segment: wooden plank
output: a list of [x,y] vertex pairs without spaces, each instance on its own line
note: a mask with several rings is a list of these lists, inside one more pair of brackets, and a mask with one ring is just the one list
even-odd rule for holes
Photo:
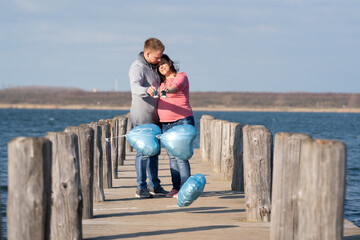
[[312,139],[302,141],[300,160],[299,198],[298,203],[299,218],[298,229],[296,239],[310,240],[311,239],[321,240],[332,239],[338,240],[342,239],[343,229],[344,203],[346,178],[346,147],[344,142],[327,140]]
[[223,123],[226,121],[222,120],[212,120],[211,123],[212,130],[211,137],[211,166],[215,174],[216,173],[220,173],[221,167],[221,160],[222,140],[222,129]]
[[93,129],[86,125],[82,125],[74,127],[66,127],[65,132],[75,133],[78,137],[79,161],[80,173],[80,177],[81,187],[83,199],[83,205],[82,218],[84,219],[93,218],[93,187],[94,165],[94,133]]
[[102,132],[101,127],[98,122],[93,122],[88,125],[93,129],[94,133],[94,169],[93,188],[93,192],[94,202],[100,202],[105,201],[105,198],[103,184],[103,158],[101,142],[101,138]]
[[[115,188],[105,190],[106,198],[111,200],[94,204],[96,218],[83,220],[84,239],[139,239],[143,240],[162,239],[180,240],[189,239],[199,239],[203,240],[218,239],[262,240],[270,238],[270,222],[246,222],[246,205],[243,193],[230,191],[228,182],[220,180],[220,175],[212,173],[209,163],[202,163],[200,149],[194,149],[194,155],[190,160],[192,173],[201,173],[205,175],[207,182],[203,194],[188,207],[182,208],[177,207],[177,198],[154,198],[143,200],[134,197],[136,186],[134,179],[136,175],[134,165],[135,153],[128,153],[124,166],[121,166],[121,178],[113,180]],[[344,235],[346,240],[357,239],[360,234],[360,229],[346,220]],[[159,157],[159,166],[165,166],[159,168],[159,176],[169,176],[168,161],[165,150]],[[171,186],[171,177],[161,178],[163,186]]]
[[[130,119],[130,113],[129,113],[125,115],[127,119],[127,126],[126,133],[128,133],[133,127],[133,126]],[[125,141],[125,143],[126,147],[125,147],[127,152],[133,152],[133,148],[129,142],[127,141]]]
[[118,117],[118,135],[119,137],[117,138],[118,142],[118,165],[120,165],[120,166],[124,164],[124,162],[126,154],[126,139],[127,138],[123,137],[126,133],[127,129],[128,117],[125,115]]
[[261,125],[247,125],[243,127],[243,158],[244,164],[246,208],[247,218],[248,221],[263,221],[267,222],[270,221],[271,203],[270,204],[271,184],[271,168],[272,146],[272,136],[268,129]]
[[11,140],[8,144],[8,191],[7,214],[7,233],[8,239],[49,239],[49,215],[48,204],[51,185],[51,143],[48,139],[42,138],[31,138],[19,137]]
[[231,188],[233,191],[237,191],[244,192],[244,176],[243,155],[243,138],[242,127],[244,126],[239,123],[231,123],[231,135],[230,137],[233,144],[232,150],[233,164],[233,168]]
[[80,180],[79,165],[78,140],[76,135],[72,133],[58,132],[50,132],[45,135],[52,143],[52,153],[51,190],[52,191],[51,198],[50,234],[50,239],[82,239],[82,200]]
[[99,124],[101,127],[102,132],[101,141],[102,150],[103,170],[103,185],[104,189],[107,188],[111,188],[112,186],[112,173],[111,152],[110,131],[110,120],[102,119],[100,121],[99,119]]
[[117,179],[118,177],[118,144],[119,130],[118,131],[119,125],[118,119],[119,118],[115,117],[112,119],[111,132],[111,136],[110,140],[111,148],[111,155],[112,171],[112,175],[113,179]]
[[211,134],[210,121],[215,119],[215,118],[209,115],[203,115],[200,120],[200,143],[201,157],[203,162],[208,162],[210,159],[211,138]]
[[301,147],[301,141],[307,139],[312,139],[309,135],[297,133],[288,133],[280,132],[275,135],[273,171],[272,205],[271,216],[271,225],[270,240],[293,240],[298,228],[298,213],[297,208],[299,184],[300,155]]
[[231,142],[231,134],[232,136],[231,129],[231,123],[226,121],[225,121],[222,126],[222,137],[221,162],[220,167],[221,179],[227,181],[231,181],[232,179],[234,161],[233,156],[233,142]]

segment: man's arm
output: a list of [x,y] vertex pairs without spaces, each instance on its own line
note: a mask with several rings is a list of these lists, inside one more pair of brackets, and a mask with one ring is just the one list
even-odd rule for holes
[[145,97],[148,96],[147,89],[148,91],[148,87],[143,86],[144,84],[145,79],[144,78],[144,74],[142,68],[139,66],[132,66],[129,71],[130,85],[132,94],[137,95],[141,97]]

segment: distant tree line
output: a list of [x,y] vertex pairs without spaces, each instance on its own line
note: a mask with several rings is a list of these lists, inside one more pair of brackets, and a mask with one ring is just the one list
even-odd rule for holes
[[[190,92],[190,105],[195,108],[209,108],[213,109],[220,108],[308,108],[314,109],[337,108],[360,108],[360,93],[318,93],[298,92],[286,93],[264,92]],[[18,87],[0,90],[0,104],[25,104],[71,106],[74,105],[87,107],[92,106],[125,107],[130,107],[131,101],[131,92],[91,92],[73,88],[41,87]]]

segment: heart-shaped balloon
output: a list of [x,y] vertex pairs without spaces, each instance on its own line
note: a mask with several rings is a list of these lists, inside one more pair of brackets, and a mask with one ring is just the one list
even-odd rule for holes
[[178,206],[181,207],[186,207],[188,206],[198,198],[202,193],[206,184],[206,179],[204,175],[200,174],[195,174],[187,179],[187,180],[181,188],[178,193],[177,198]]
[[128,141],[131,145],[133,147],[139,152],[140,152],[145,155],[149,156],[153,156],[159,153],[159,141],[157,137],[160,133],[161,135],[161,130],[157,125],[153,124],[143,124],[137,126],[132,129],[125,135]]
[[190,159],[193,154],[193,142],[196,136],[196,130],[194,126],[185,124],[186,125],[178,125],[173,127],[161,135],[160,138],[161,142],[168,151],[173,155],[182,159],[186,160]]

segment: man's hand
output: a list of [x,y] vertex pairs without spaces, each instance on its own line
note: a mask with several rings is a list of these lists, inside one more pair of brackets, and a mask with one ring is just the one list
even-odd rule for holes
[[153,86],[149,86],[151,87],[148,87],[147,92],[149,95],[153,97],[154,95],[154,91],[157,89]]

